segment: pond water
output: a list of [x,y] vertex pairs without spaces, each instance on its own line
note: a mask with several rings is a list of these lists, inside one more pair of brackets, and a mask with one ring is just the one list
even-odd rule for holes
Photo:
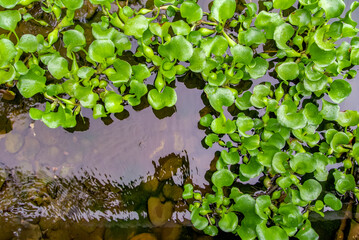
[[[204,192],[209,190],[208,173],[212,169],[217,147],[206,149],[202,143],[205,133],[198,125],[200,116],[209,111],[203,95],[203,83],[199,77],[190,73],[177,82],[176,88],[178,99],[176,106],[159,111],[155,111],[145,102],[135,109],[127,107],[125,112],[103,119],[93,120],[90,112],[84,112],[84,119],[79,118],[77,127],[73,129],[49,129],[40,121],[33,122],[28,115],[29,106],[44,104],[36,103],[38,99],[28,100],[17,98],[13,101],[1,100],[0,105],[0,153],[0,240],[15,239],[159,239],[207,239],[211,238],[192,229],[186,203],[181,198],[182,188],[185,183],[191,182]],[[323,239],[333,239],[345,213],[344,209],[341,213],[327,212],[324,222],[322,217],[312,215],[313,225]],[[359,90],[357,79],[352,79],[353,94],[341,105],[343,109],[359,110],[356,94]],[[208,9],[209,0],[198,1],[204,8]],[[223,234],[216,239],[230,239]],[[145,3],[136,3],[138,8]],[[31,30],[23,27],[24,32]],[[95,14],[94,21],[98,19]]]

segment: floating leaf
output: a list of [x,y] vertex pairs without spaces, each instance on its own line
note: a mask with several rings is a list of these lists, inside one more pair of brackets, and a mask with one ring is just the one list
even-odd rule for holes
[[201,20],[203,16],[203,12],[201,8],[197,3],[190,1],[186,1],[181,4],[180,11],[182,18],[186,18],[187,22],[190,23],[192,23]]
[[234,132],[235,132],[236,128],[235,122],[234,121],[225,119],[225,117],[218,117],[220,118],[216,118],[213,122],[212,120],[211,127],[212,131],[217,134],[230,134]]
[[232,152],[228,152],[225,150],[224,149],[221,153],[221,156],[223,160],[226,164],[232,165],[237,164],[240,160],[240,159],[239,155],[237,151]]
[[306,201],[313,201],[317,199],[321,193],[322,191],[322,187],[320,184],[320,183],[313,179],[309,179],[304,182],[302,186],[299,187],[300,193],[301,198]]
[[221,188],[227,186],[231,186],[233,183],[235,178],[234,174],[230,171],[226,169],[222,169],[217,171],[212,175],[212,176],[211,180],[216,187]]
[[349,151],[341,146],[347,144],[348,144],[350,140],[347,134],[346,134],[342,132],[336,132],[330,142],[330,146],[334,151],[339,153],[342,152],[346,152]]
[[336,119],[339,124],[344,127],[353,126],[357,126],[355,125],[359,124],[359,115],[358,111],[348,110],[347,110],[343,112],[339,112],[338,118]]
[[15,29],[17,25],[17,23],[21,21],[21,15],[18,10],[7,10],[3,11],[0,11],[0,28],[1,28],[8,31],[15,31]]
[[259,163],[255,157],[251,158],[248,164],[240,164],[240,173],[247,178],[250,179],[257,177],[262,173],[264,167]]
[[16,6],[17,4],[20,0],[0,0],[0,6],[6,8],[10,9]]
[[307,26],[310,24],[311,20],[311,14],[309,10],[305,9],[297,9],[289,15],[289,22],[293,25],[298,26],[299,28],[303,26]]
[[245,69],[253,79],[257,79],[263,77],[266,73],[269,66],[269,64],[267,61],[260,57],[255,57],[250,64],[245,67]]
[[160,92],[156,89],[152,89],[148,94],[148,101],[151,106],[156,110],[159,110],[165,107],[171,107],[175,105],[177,101],[177,95],[174,89],[170,87],[166,86],[163,90],[164,91]]
[[228,41],[222,36],[217,35],[214,37],[210,37],[203,39],[201,43],[201,47],[205,53],[206,55],[206,57],[210,57],[212,53],[213,54],[216,56],[221,56],[227,51],[228,47]]
[[214,0],[213,3],[211,10],[211,16],[219,22],[225,21],[228,19],[232,18],[235,12],[236,6],[236,1],[234,0]]
[[331,83],[329,92],[328,93],[329,97],[331,98],[334,103],[340,103],[346,99],[350,94],[352,90],[351,86],[347,81],[339,79],[338,79],[336,80],[335,80]]
[[319,66],[324,67],[328,66],[334,62],[336,57],[336,53],[334,50],[330,51],[325,51],[321,49],[320,49],[316,43],[314,43],[309,47],[309,51],[311,56],[311,60],[316,64]]
[[223,231],[226,232],[232,232],[237,228],[238,224],[238,219],[237,215],[233,212],[228,212],[230,213],[225,214],[227,213],[224,214],[218,223],[219,228]]
[[55,57],[50,60],[48,64],[48,69],[52,76],[53,76],[57,79],[61,79],[62,78],[67,74],[69,73],[68,65],[68,61],[64,58],[60,56],[59,57]]
[[256,230],[259,239],[264,240],[274,240],[272,239],[281,240],[287,240],[289,239],[287,233],[281,228],[277,226],[272,226],[274,227],[267,228],[265,222],[261,223],[262,224],[257,225]]
[[341,15],[345,8],[345,2],[344,4],[343,0],[319,0],[319,4],[318,2],[319,7],[323,8],[325,12],[326,16],[327,19],[339,17]]
[[81,8],[83,5],[83,0],[61,0],[65,7],[71,10],[75,10]]
[[178,21],[173,22],[172,21],[171,26],[173,30],[176,35],[188,35],[191,31],[191,29],[187,23],[182,20],[180,20]]
[[185,61],[189,60],[192,56],[193,52],[193,48],[191,44],[182,36],[176,36],[172,38],[170,42],[159,46],[158,51],[162,56],[167,57],[172,61],[177,58],[179,61]]
[[333,173],[335,180],[335,188],[340,194],[344,194],[348,191],[353,191],[356,186],[354,176],[351,174],[345,174],[337,170]]
[[290,167],[297,173],[302,175],[306,173],[310,173],[315,171],[316,167],[316,165],[313,161],[313,157],[312,154],[308,153],[298,153],[294,155],[294,156],[290,161]]
[[124,31],[125,35],[129,36],[133,35],[134,37],[138,39],[142,37],[145,31],[148,29],[149,21],[145,16],[142,15],[138,15],[133,18],[128,19],[124,27]]
[[276,42],[277,48],[285,50],[285,49],[289,49],[291,48],[287,45],[287,41],[294,35],[294,29],[290,24],[284,23],[278,26],[277,26],[274,32],[273,38]]
[[246,134],[246,132],[251,130],[254,126],[254,121],[249,117],[245,115],[243,114],[245,113],[242,113],[238,114],[238,117],[236,121],[236,126],[237,124],[239,134],[240,134],[245,137],[249,137],[251,135]]
[[118,59],[117,58],[113,64],[113,65],[116,70],[116,72],[109,75],[109,80],[112,81],[115,87],[119,87],[123,84],[127,83],[129,80],[132,74],[132,69],[131,65],[128,62]]
[[[74,96],[78,99],[79,99],[82,106],[86,108],[91,108],[95,107],[96,104],[99,99],[99,95],[93,92],[91,87],[82,87],[78,85],[77,85],[74,90]],[[66,88],[64,87],[63,87],[64,89]]]
[[0,50],[1,48],[0,55],[0,67],[3,67],[9,64],[10,61],[16,56],[17,52],[15,48],[13,43],[10,40],[6,39],[0,39]]
[[105,107],[108,113],[119,113],[123,111],[124,110],[124,106],[122,104],[123,100],[122,96],[114,92],[110,92],[108,93],[107,93],[104,99]]
[[22,76],[21,75],[17,84],[17,87],[22,96],[26,97],[24,98],[29,98],[33,96],[38,93],[43,92],[45,89],[46,77],[42,76],[44,75],[44,70],[40,68],[40,67],[36,65],[32,65],[28,73]]
[[299,74],[299,68],[297,63],[291,62],[287,62],[280,64],[276,69],[277,72],[279,77],[283,80],[287,81],[288,80],[293,80],[297,78]]
[[264,11],[261,11],[257,16],[254,23],[257,28],[260,29],[264,29],[266,33],[266,38],[269,39],[273,39],[274,32],[277,26],[283,24],[284,22],[283,20],[278,13],[272,13]]
[[324,198],[324,203],[335,211],[337,211],[341,210],[342,206],[342,202],[333,194],[331,193],[327,193]]
[[293,0],[273,0],[273,6],[274,8],[284,10],[289,8],[297,1]]
[[110,58],[114,56],[115,54],[115,47],[114,43],[110,40],[96,40],[94,41],[93,41],[89,48],[88,54],[89,54],[90,59],[96,62],[102,63],[103,62],[107,59],[105,58]]
[[22,50],[27,53],[32,53],[37,51],[38,46],[38,42],[36,36],[29,34],[24,34],[21,38],[19,42],[19,43],[18,47]]
[[96,104],[94,108],[93,109],[93,118],[96,119],[104,117],[108,116],[107,115],[105,112],[105,107],[101,104]]
[[272,164],[273,170],[277,172],[277,173],[281,173],[281,174],[286,172],[288,167],[289,167],[288,162],[289,156],[287,153],[283,152],[276,152],[273,157]]
[[230,48],[231,54],[232,52],[234,62],[237,63],[242,63],[246,65],[250,64],[253,58],[253,51],[250,47],[244,46],[238,44]]
[[329,120],[335,120],[338,118],[340,109],[339,105],[332,103],[329,102],[324,99],[322,99],[322,109],[320,112],[324,119]]
[[245,45],[250,46],[254,44],[258,45],[266,42],[266,38],[264,33],[261,31],[255,28],[249,28],[248,30],[244,32],[243,40]]
[[206,93],[208,97],[210,103],[213,108],[218,112],[223,112],[223,106],[227,106],[227,107],[231,106],[234,102],[235,99],[233,94],[232,91],[227,88],[214,87],[207,85],[204,90]]
[[303,113],[301,112],[297,113],[297,107],[293,101],[291,100],[287,100],[282,103],[282,105],[278,108],[277,113],[277,115],[279,123],[284,126],[289,128],[296,129],[304,128],[307,122],[305,117]]
[[299,227],[303,220],[302,212],[301,214],[299,207],[293,204],[289,204],[282,204],[278,210],[279,213],[282,217],[282,224],[280,225],[283,225],[289,228],[293,227],[294,228]]

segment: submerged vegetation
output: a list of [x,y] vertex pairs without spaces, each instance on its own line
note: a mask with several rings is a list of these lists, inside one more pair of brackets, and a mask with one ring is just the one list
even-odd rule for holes
[[[223,147],[211,179],[214,193],[202,195],[189,184],[184,186],[183,198],[189,200],[193,226],[211,236],[217,235],[219,230],[237,235],[242,239],[317,239],[318,235],[311,226],[309,214],[313,212],[323,215],[324,209],[341,210],[343,201],[348,197],[356,200],[359,195],[358,180],[359,140],[356,127],[359,123],[359,112],[350,110],[341,111],[339,106],[350,94],[352,89],[348,80],[356,76],[354,66],[359,64],[359,43],[357,23],[351,18],[359,3],[355,0],[348,11],[344,12],[346,6],[343,0],[299,0],[298,6],[294,8],[295,0],[278,0],[240,5],[234,0],[213,0],[208,14],[194,1],[155,0],[153,9],[133,9],[124,4],[110,0],[89,0],[103,11],[102,20],[91,24],[92,40],[85,37],[85,29],[75,22],[76,11],[84,5],[84,0],[39,1],[29,0],[0,0],[0,5],[7,10],[0,11],[0,28],[5,32],[0,37],[0,84],[9,97],[18,91],[24,98],[31,98],[40,93],[47,100],[45,109],[30,108],[30,118],[43,121],[49,128],[73,128],[77,122],[76,117],[85,108],[92,109],[94,119],[122,112],[127,105],[138,106],[145,100],[156,110],[174,106],[177,100],[175,88],[176,78],[189,72],[200,74],[205,82],[204,92],[213,110],[201,117],[200,123],[206,130],[205,144],[209,147],[216,143]],[[42,10],[54,18],[56,23],[47,35],[18,34],[16,30],[19,22],[34,21],[45,27],[51,24],[33,16],[27,11],[40,1]],[[259,178],[264,188],[258,192],[244,192],[238,184]],[[132,64],[124,55],[136,47],[135,58],[142,59],[144,63]],[[252,81],[256,84],[251,90],[242,90],[241,84]],[[260,81],[267,74],[279,81],[270,82]],[[153,74],[157,74],[153,82],[146,80]],[[132,47],[131,39],[138,43]]]

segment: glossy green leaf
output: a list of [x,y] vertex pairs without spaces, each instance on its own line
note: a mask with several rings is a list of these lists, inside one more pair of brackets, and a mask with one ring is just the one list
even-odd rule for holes
[[236,128],[235,122],[231,120],[228,119],[228,120],[223,117],[218,117],[220,118],[216,118],[213,122],[212,120],[211,127],[212,131],[217,134],[230,134],[234,132],[235,132]]
[[226,164],[233,165],[239,163],[240,159],[239,155],[237,151],[233,152],[228,152],[225,150],[224,149],[221,153],[221,156],[223,160]]
[[333,194],[331,193],[327,193],[324,198],[324,203],[335,211],[337,211],[341,210],[342,206],[342,202]]
[[274,8],[284,10],[289,8],[297,1],[293,0],[273,0],[273,6]]
[[202,9],[197,3],[190,1],[186,1],[181,4],[180,11],[182,18],[186,18],[186,19],[188,23],[192,23],[198,21],[202,19],[203,13]]
[[308,219],[305,224],[300,228],[298,232],[298,233],[294,236],[300,240],[318,240],[319,238],[319,236],[311,226],[310,222]]
[[151,76],[151,73],[145,64],[137,64],[139,65],[134,65],[132,66],[133,78],[139,81],[143,82],[143,81]]
[[294,29],[290,24],[284,23],[278,26],[277,26],[274,32],[273,38],[276,42],[277,48],[285,50],[285,49],[289,49],[291,48],[287,45],[287,41],[294,35]]
[[335,45],[333,40],[332,40],[328,37],[326,37],[327,32],[329,31],[330,25],[325,25],[325,26],[318,29],[316,31],[314,35],[314,38],[315,42],[319,48],[325,51],[331,51],[334,49]]
[[325,13],[327,19],[339,17],[341,15],[345,8],[345,4],[343,0],[319,0],[319,1],[318,5],[322,8],[324,9]]
[[318,107],[316,106],[312,103],[307,103],[309,104],[306,104],[303,112],[309,124],[314,125],[318,125],[322,122],[323,118],[320,114],[319,110],[318,112]]
[[112,74],[109,75],[109,80],[112,81],[115,87],[119,87],[123,84],[127,83],[129,80],[132,74],[132,69],[131,65],[127,62],[119,59],[115,59],[117,60],[113,63],[113,65],[116,70],[116,72]]
[[81,8],[83,5],[83,0],[61,0],[65,7],[71,10],[75,10]]
[[248,46],[252,46],[254,44],[258,45],[266,42],[266,38],[264,33],[261,31],[255,28],[249,28],[248,30],[244,32],[243,41],[244,39],[244,44]]
[[122,105],[123,101],[123,100],[122,96],[114,92],[110,92],[105,96],[104,100],[106,111],[109,113],[119,113],[123,111],[124,110],[124,106]]
[[219,22],[225,21],[228,19],[232,18],[235,12],[236,7],[236,3],[235,0],[214,0],[213,3],[211,10],[211,16]]
[[231,186],[233,183],[235,179],[235,178],[234,174],[230,171],[226,169],[223,169],[216,171],[212,176],[211,180],[216,187],[221,188],[227,186]]
[[108,116],[107,115],[105,111],[105,107],[101,104],[96,104],[94,108],[93,109],[93,118],[96,119],[104,117]]
[[17,52],[14,45],[10,40],[6,39],[0,39],[0,67],[3,67],[9,64],[10,61],[16,56]]
[[274,240],[272,239],[281,240],[287,240],[289,239],[287,233],[281,228],[277,226],[273,226],[269,228],[267,228],[265,223],[266,222],[262,223],[256,227],[256,231],[258,235],[258,239],[263,240]]
[[335,179],[335,188],[340,194],[344,194],[348,191],[353,191],[356,186],[355,180],[353,175],[349,174],[345,174],[336,170],[333,174]]
[[91,88],[92,87],[86,87],[77,86],[74,90],[74,96],[78,99],[79,99],[82,106],[86,108],[91,108],[95,107],[96,104],[99,99],[99,98],[98,94],[94,93]]
[[247,178],[250,179],[257,177],[262,173],[264,167],[259,163],[255,157],[251,158],[248,164],[240,164],[240,173]]
[[32,53],[37,51],[38,43],[36,36],[29,34],[24,34],[21,38],[19,42],[19,43],[18,47],[22,50],[27,53]]
[[292,80],[296,79],[299,75],[299,68],[297,63],[291,62],[286,62],[281,64],[276,68],[276,70],[278,75],[281,79],[286,81],[288,80]]
[[224,214],[218,223],[219,228],[223,231],[226,232],[233,232],[236,228],[238,225],[238,219],[237,215],[233,212],[228,212],[230,213],[225,214],[227,213]]
[[221,56],[227,51],[228,47],[228,43],[226,39],[222,36],[217,35],[214,37],[210,37],[206,38],[201,41],[201,47],[205,53],[207,58],[208,57],[210,57],[212,53],[213,54],[216,56]]
[[148,94],[148,101],[151,106],[156,110],[159,110],[165,107],[171,107],[175,105],[177,101],[177,95],[174,89],[166,86],[163,90],[164,91],[160,92],[156,89],[152,89]]
[[289,15],[289,22],[293,25],[300,27],[304,26],[308,26],[311,22],[311,14],[309,10],[305,9],[297,9]]
[[15,29],[17,25],[17,23],[21,21],[21,15],[18,10],[7,10],[3,11],[0,11],[0,28],[1,28],[8,31],[15,31]]
[[316,43],[314,43],[309,47],[309,51],[311,56],[311,60],[316,64],[319,66],[325,67],[328,66],[334,62],[336,57],[336,52],[333,50],[331,51],[327,51],[320,49]]
[[267,61],[260,57],[255,57],[250,64],[245,67],[245,69],[253,79],[257,79],[263,77],[266,73],[269,66],[269,64]]
[[144,33],[148,28],[149,24],[149,20],[144,16],[142,15],[138,15],[133,18],[128,19],[124,27],[124,33],[128,36],[134,35],[136,39],[137,38],[138,39],[142,37]]
[[346,99],[350,94],[352,90],[351,86],[347,81],[339,79],[335,80],[330,84],[330,89],[328,93],[329,97],[331,98],[334,103],[340,103]]
[[347,110],[343,112],[339,112],[338,118],[336,119],[339,124],[344,127],[353,126],[357,126],[355,125],[359,124],[359,113],[356,111],[351,110]]
[[279,207],[278,212],[282,217],[282,224],[280,224],[290,228],[292,227],[296,228],[297,227],[302,223],[303,219],[302,213],[300,211],[299,207],[289,203],[290,204],[284,204]]
[[324,119],[329,120],[335,120],[338,118],[340,109],[339,105],[332,103],[329,102],[324,99],[322,99],[322,109],[320,112]]
[[41,120],[44,113],[44,112],[38,109],[34,108],[30,108],[29,113],[29,117],[30,115],[31,119],[36,120]]
[[245,137],[249,137],[251,135],[246,134],[246,132],[251,130],[254,126],[254,122],[251,118],[247,116],[242,113],[238,114],[238,119],[237,117],[236,123],[238,130],[239,134]]
[[346,152],[349,151],[341,146],[347,144],[348,144],[350,140],[347,134],[346,134],[342,132],[336,132],[330,142],[330,146],[334,151],[339,153],[342,152]]
[[289,158],[289,156],[287,153],[283,152],[278,152],[274,154],[272,162],[272,166],[274,171],[281,174],[286,172],[289,166],[288,162]]
[[20,0],[0,0],[0,6],[6,8],[10,9],[14,7],[18,4]]
[[312,154],[308,153],[298,153],[294,155],[294,156],[290,161],[290,166],[294,172],[295,172],[302,175],[306,173],[310,173],[315,171],[316,167],[315,161],[314,163]]
[[44,70],[40,68],[40,67],[36,65],[32,65],[28,73],[22,76],[21,75],[17,84],[17,87],[22,96],[26,97],[24,98],[29,98],[33,96],[38,93],[43,92],[45,89],[46,77],[44,77]]
[[287,100],[282,103],[282,104],[278,109],[277,114],[278,120],[280,124],[286,127],[294,129],[299,129],[305,127],[307,121],[303,113],[301,112],[297,113],[297,107],[293,101],[291,100]]
[[202,72],[204,69],[206,65],[206,55],[205,51],[200,48],[195,48],[192,56],[189,60],[190,64],[189,69],[193,72]]
[[232,52],[233,59],[235,63],[242,63],[246,65],[250,64],[253,58],[253,51],[250,47],[244,46],[238,44],[230,48],[231,54]]
[[64,32],[63,33],[63,41],[65,45],[65,47],[69,50],[67,51],[72,51],[76,52],[86,45],[86,40],[84,35],[83,32],[81,32],[77,30],[69,30]]
[[61,79],[62,78],[67,74],[69,73],[68,65],[68,61],[65,58],[61,57],[55,57],[50,60],[47,67],[52,76],[53,76],[57,79]]
[[136,106],[140,104],[141,102],[141,98],[148,92],[146,84],[136,80],[132,80],[130,84],[130,94],[134,94],[134,96],[131,96],[128,100],[129,104],[132,106]]
[[102,63],[103,62],[107,59],[105,58],[110,58],[114,56],[115,54],[115,47],[114,43],[110,40],[97,40],[93,41],[89,48],[88,52],[90,59],[96,62]]
[[171,23],[171,26],[175,35],[187,35],[191,32],[191,28],[190,27],[187,23],[182,20],[180,20]]
[[317,199],[321,193],[322,191],[322,187],[320,183],[313,179],[309,179],[304,182],[302,186],[299,187],[300,193],[301,198],[306,201],[313,201]]
[[204,90],[206,93],[208,97],[210,103],[213,108],[218,112],[223,112],[223,106],[229,107],[233,104],[235,99],[233,94],[232,91],[227,88],[214,87],[207,85]]
[[277,26],[278,26],[284,23],[283,19],[282,19],[278,13],[272,13],[264,11],[261,11],[258,15],[254,22],[255,26],[259,29],[264,29],[266,33],[266,38],[269,39],[273,39],[274,32]]
[[170,61],[174,61],[172,60],[177,59],[180,61],[185,61],[189,60],[192,56],[193,52],[193,48],[191,44],[182,36],[176,36],[172,38],[170,42],[159,46],[158,51],[161,55],[170,59]]
[[205,234],[213,237],[214,236],[218,235],[218,228],[215,226],[211,225],[209,226],[208,226],[203,230]]
[[236,107],[240,110],[246,110],[252,106],[250,99],[251,99],[252,93],[248,91],[245,91],[241,97],[237,97],[235,103]]

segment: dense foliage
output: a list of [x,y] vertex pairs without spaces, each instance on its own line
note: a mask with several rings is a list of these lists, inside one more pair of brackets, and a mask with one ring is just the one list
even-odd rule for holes
[[[299,6],[294,9],[295,0],[276,0],[264,2],[260,10],[255,2],[246,4],[244,9],[233,0],[214,0],[208,14],[194,1],[154,0],[155,8],[135,10],[111,0],[89,0],[94,4],[99,4],[104,14],[100,22],[91,24],[94,41],[87,43],[83,27],[74,24],[75,11],[83,6],[83,0],[49,0],[42,2],[42,10],[57,17],[58,24],[47,36],[26,34],[19,38],[15,30],[20,21],[37,20],[41,25],[48,23],[33,18],[24,6],[32,5],[35,0],[0,0],[0,6],[10,10],[0,11],[0,28],[9,32],[0,36],[0,83],[10,87],[15,85],[23,97],[28,98],[40,93],[48,100],[45,110],[31,109],[30,116],[36,120],[41,120],[49,127],[74,127],[82,108],[91,108],[95,119],[123,111],[125,105],[138,106],[145,96],[155,110],[176,105],[177,96],[173,84],[178,76],[190,71],[201,74],[206,84],[204,91],[214,111],[201,117],[200,123],[208,132],[204,142],[210,147],[217,142],[224,148],[216,164],[216,171],[212,174],[213,193],[202,196],[191,184],[185,185],[184,198],[193,200],[190,207],[193,226],[212,236],[218,234],[218,228],[225,232],[232,232],[242,239],[287,239],[293,236],[301,240],[318,238],[308,218],[310,211],[323,215],[324,206],[340,211],[345,196],[359,193],[355,178],[359,149],[356,127],[359,123],[359,113],[351,110],[340,111],[339,104],[351,94],[351,85],[346,81],[357,74],[351,67],[359,64],[359,42],[357,24],[350,15],[359,5],[355,0],[346,13],[344,0],[299,0]],[[263,180],[265,188],[259,193],[243,193],[236,183],[259,179]],[[132,48],[131,38],[136,38],[138,44],[135,56],[146,58],[147,64],[132,65],[121,56]],[[242,82],[254,80],[256,86],[250,91],[244,91],[238,87]],[[66,56],[62,56],[54,47],[60,38],[66,49]],[[277,79],[278,83],[260,81],[268,74]],[[153,71],[157,74],[153,83],[146,82]],[[86,64],[78,64],[80,54],[85,54]],[[12,35],[16,36],[16,43],[9,40]],[[334,163],[337,169],[329,170]],[[326,193],[324,187],[332,190]],[[332,188],[326,183],[334,183]],[[335,180],[326,182],[331,177]],[[49,77],[57,81],[49,81]]]

